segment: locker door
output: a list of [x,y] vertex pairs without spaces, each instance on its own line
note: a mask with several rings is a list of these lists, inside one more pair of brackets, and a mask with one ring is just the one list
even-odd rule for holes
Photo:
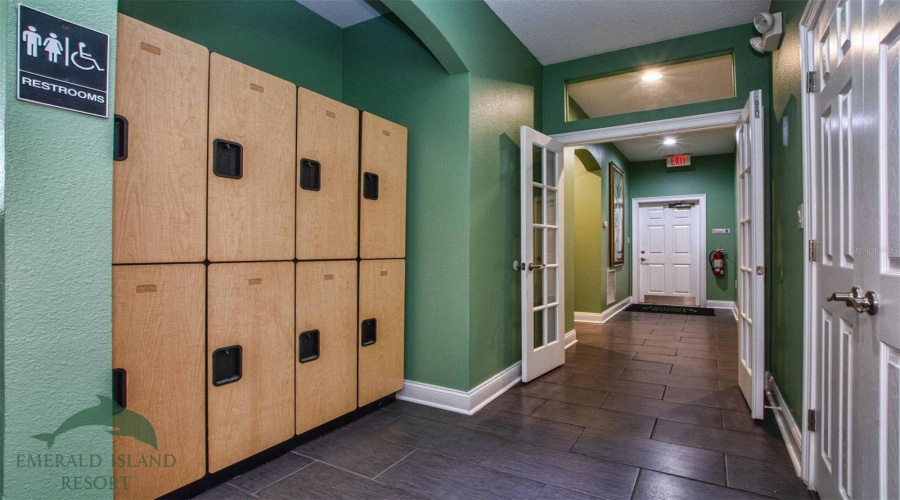
[[[115,489],[115,498],[155,498],[200,479],[205,473],[205,414],[206,410],[204,344],[205,270],[202,264],[114,266],[112,295],[113,341],[112,367],[122,376],[114,379],[114,399],[126,408],[114,418],[114,423],[125,435],[113,437],[115,477],[129,476],[126,489]],[[171,456],[174,462],[162,467],[127,466],[149,456]],[[145,417],[155,433],[157,450],[147,443],[148,430],[134,414]]]
[[208,213],[208,259],[215,262],[232,261],[286,260],[294,259],[295,203],[295,171],[296,87],[291,83],[214,53],[210,55]]
[[357,261],[321,261],[317,262],[301,262],[297,264],[297,308],[296,312],[297,324],[295,342],[298,346],[299,354],[294,360],[296,367],[296,433],[300,434],[352,411],[356,409],[357,359],[356,334],[357,304]]
[[298,161],[296,255],[298,260],[343,259],[356,259],[358,252],[358,209],[359,135],[359,111],[351,107],[300,87],[298,91],[297,153]]
[[116,159],[113,170],[113,263],[202,262],[206,257],[206,153],[208,69],[209,59],[206,48],[126,16],[118,14],[115,115],[116,119]]
[[404,374],[404,348],[405,260],[374,260],[360,262],[359,299],[359,318],[358,405],[362,406],[400,390],[403,386]]
[[407,128],[363,111],[362,116],[360,187],[360,259],[405,258],[407,153]]
[[214,472],[280,443],[294,436],[294,377],[293,362],[295,351],[293,339],[294,321],[294,265],[291,261],[261,263],[211,264],[208,269],[208,321],[207,328],[208,382],[208,437],[209,471]]

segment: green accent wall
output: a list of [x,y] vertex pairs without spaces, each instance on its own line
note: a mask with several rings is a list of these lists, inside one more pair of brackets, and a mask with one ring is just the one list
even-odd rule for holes
[[774,0],[770,12],[783,12],[784,34],[781,48],[772,54],[772,88],[769,117],[771,163],[769,188],[771,195],[771,229],[770,292],[768,368],[773,374],[780,391],[796,422],[800,423],[803,409],[803,315],[797,308],[797,297],[804,297],[804,270],[806,247],[803,231],[797,225],[797,209],[803,198],[802,124],[801,102],[802,96],[800,55],[799,22],[806,5],[806,1]]
[[407,206],[405,378],[459,390],[469,390],[468,343],[469,295],[469,73],[450,76],[427,50],[410,35],[394,16],[384,16],[344,29],[343,94],[345,102],[406,126],[409,130]]
[[[751,90],[762,89],[768,94],[770,82],[770,70],[769,57],[755,52],[749,46],[749,39],[758,34],[751,24],[747,24],[708,32],[550,65],[543,67],[543,124],[545,132],[552,134],[701,114],[743,108]],[[734,54],[735,68],[736,97],[732,98],[606,117],[600,117],[569,122],[565,121],[567,96],[565,86],[567,81],[614,74],[646,66],[729,52]]]
[[[0,161],[0,213],[2,217],[2,349],[3,359],[2,498],[112,498],[111,490],[63,489],[63,477],[84,476],[111,477],[112,438],[105,429],[97,426],[74,429],[59,436],[51,450],[31,435],[53,432],[69,415],[98,404],[97,395],[110,396],[111,342],[111,264],[112,120],[89,116],[17,100],[15,94],[17,31],[16,1],[2,4],[3,40],[2,46],[3,80]],[[110,35],[110,45],[116,46],[116,2],[111,0],[27,0],[26,5]],[[47,453],[100,458],[97,467],[69,468],[27,466],[27,457]],[[110,50],[110,102],[114,88],[115,52]]]
[[[616,301],[607,303],[607,273],[610,268],[610,227],[603,228],[603,221],[610,221],[609,192],[610,170],[609,163],[614,162],[626,174],[626,204],[632,188],[631,181],[632,166],[621,152],[611,143],[574,148],[574,166],[571,170],[574,189],[566,192],[566,205],[574,205],[574,225],[567,226],[566,234],[572,233],[574,272],[574,312],[600,313],[631,295],[631,257],[630,242],[626,243],[625,265],[616,268]],[[625,234],[630,234],[630,203],[626,207]]]
[[[735,154],[692,157],[690,167],[666,168],[666,160],[633,162],[629,171],[630,191],[629,208],[633,198],[698,194],[707,194],[706,246],[703,267],[706,276],[708,300],[736,301],[735,281],[737,277],[736,270],[736,213]],[[726,255],[726,274],[722,277],[715,277],[706,262],[706,255],[720,247]],[[713,228],[729,228],[732,232],[728,234],[712,234]],[[628,233],[634,238],[630,226]]]
[[341,99],[342,79],[342,30],[293,0],[193,0],[189,1],[155,0],[119,0],[119,12],[205,46],[210,50],[335,99]]

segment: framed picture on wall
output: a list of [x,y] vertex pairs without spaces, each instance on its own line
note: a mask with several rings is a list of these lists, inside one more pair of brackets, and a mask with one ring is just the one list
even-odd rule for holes
[[617,267],[623,266],[625,262],[625,177],[624,172],[613,162],[609,162],[610,212],[610,267]]

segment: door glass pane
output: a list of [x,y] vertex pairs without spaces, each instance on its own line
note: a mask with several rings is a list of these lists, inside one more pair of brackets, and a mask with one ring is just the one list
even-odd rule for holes
[[536,269],[533,271],[534,285],[534,306],[540,306],[544,304],[544,270]]
[[543,189],[539,187],[533,187],[533,201],[534,219],[533,217],[534,224],[543,224]]
[[543,310],[534,311],[534,348],[540,347],[544,345],[544,319]]
[[534,228],[533,232],[534,234],[533,249],[534,247],[534,259],[533,261],[535,265],[543,264],[543,230],[540,228]]
[[546,184],[554,187],[557,185],[556,162],[556,153],[555,153],[547,149],[546,156]]
[[537,183],[543,183],[543,177],[542,179],[543,170],[542,166],[543,162],[543,153],[544,149],[541,147],[533,144],[533,181]]
[[557,196],[557,192],[552,190],[547,189],[546,192],[546,199],[545,201],[547,209],[546,212],[546,223],[549,225],[557,225],[556,200]]
[[547,292],[547,303],[553,303],[557,301],[557,276],[558,268],[554,267],[546,268]]
[[557,229],[548,228],[546,231],[547,240],[546,243],[546,260],[545,258],[547,264],[557,264]]
[[557,341],[557,305],[546,310],[547,323],[546,327],[547,335],[546,334],[548,344]]

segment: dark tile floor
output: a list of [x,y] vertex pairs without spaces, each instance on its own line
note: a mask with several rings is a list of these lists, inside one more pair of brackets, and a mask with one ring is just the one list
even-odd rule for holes
[[515,387],[471,417],[398,401],[200,496],[205,499],[263,498],[344,499],[416,498],[447,499],[637,499],[810,498],[803,482],[795,476],[791,461],[770,416],[762,424],[753,421],[737,385],[736,324],[731,316],[701,317],[622,312],[604,325],[576,323],[578,343],[567,350],[565,365],[528,384]]

